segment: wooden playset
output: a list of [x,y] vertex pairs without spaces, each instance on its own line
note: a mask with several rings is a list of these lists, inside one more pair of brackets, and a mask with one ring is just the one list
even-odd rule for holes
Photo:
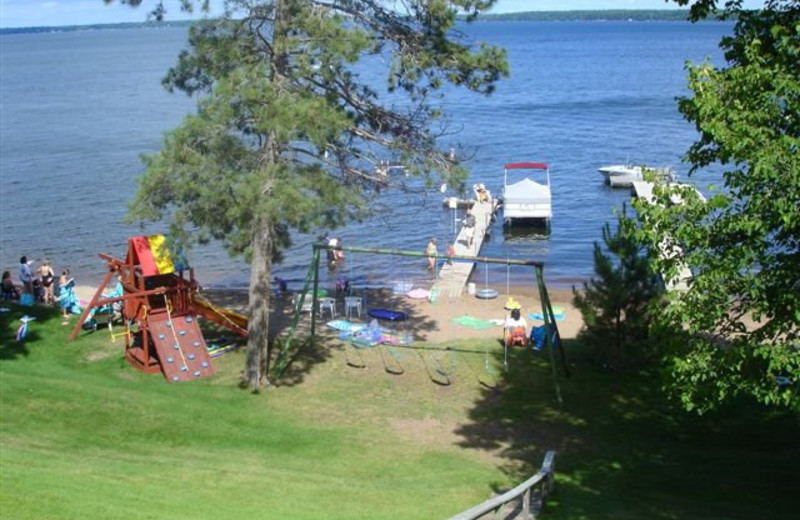
[[[93,310],[121,304],[121,314],[125,329],[125,358],[134,367],[147,373],[162,372],[169,382],[185,381],[210,376],[214,371],[203,335],[198,325],[197,317],[201,316],[242,336],[247,337],[247,317],[216,307],[200,296],[193,269],[189,267],[181,254],[168,248],[166,238],[162,235],[133,237],[129,239],[126,257],[122,260],[103,254],[99,256],[107,263],[108,272],[88,306],[84,310],[70,337],[75,339]],[[122,296],[107,297],[102,294],[115,275],[122,286]]]

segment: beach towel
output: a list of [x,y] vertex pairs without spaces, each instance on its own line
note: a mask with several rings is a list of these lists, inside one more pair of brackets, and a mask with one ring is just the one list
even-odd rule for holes
[[[562,307],[557,306],[553,306],[552,308],[555,320],[558,321],[565,321],[566,315]],[[528,315],[530,319],[544,321],[544,316],[542,312],[532,313]]]
[[16,336],[16,342],[23,342],[26,337],[28,329],[28,323],[36,319],[35,317],[30,317],[26,315],[20,318],[21,324],[17,331]]
[[327,326],[335,330],[346,332],[353,332],[364,329],[367,325],[354,323],[344,320],[334,320],[326,323]]
[[471,328],[477,330],[483,330],[491,328],[495,326],[491,321],[486,321],[467,315],[462,316],[451,319],[451,322],[460,325]]

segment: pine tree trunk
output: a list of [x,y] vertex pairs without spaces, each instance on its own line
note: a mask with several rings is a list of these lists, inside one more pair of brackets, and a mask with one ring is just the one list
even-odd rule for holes
[[254,226],[252,246],[251,274],[249,287],[247,359],[243,381],[252,391],[257,391],[264,385],[268,385],[267,373],[269,361],[268,357],[270,300],[270,281],[273,244],[269,222],[267,217],[262,216]]

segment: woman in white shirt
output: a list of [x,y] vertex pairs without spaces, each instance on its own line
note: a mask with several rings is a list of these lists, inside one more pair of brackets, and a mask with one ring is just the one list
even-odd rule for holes
[[23,286],[23,292],[26,294],[33,294],[33,274],[30,266],[30,262],[28,261],[26,256],[22,256],[20,260],[20,280]]

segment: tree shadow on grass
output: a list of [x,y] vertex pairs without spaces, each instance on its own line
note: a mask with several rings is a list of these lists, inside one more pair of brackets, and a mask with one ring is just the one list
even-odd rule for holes
[[[30,355],[29,345],[33,345],[42,340],[41,325],[61,318],[57,309],[40,305],[28,306],[23,306],[11,303],[3,302],[0,306],[10,310],[6,312],[0,312],[0,361],[11,360]],[[22,322],[20,321],[25,316],[36,318],[30,322],[27,331],[24,341],[17,341],[16,336]]]
[[501,374],[497,390],[486,389],[469,414],[470,421],[458,430],[463,447],[496,452],[506,461],[502,468],[512,482],[521,482],[539,470],[545,451],[556,449],[557,492],[549,504],[553,518],[710,518],[729,519],[797,517],[798,498],[785,490],[800,489],[800,423],[795,415],[770,411],[750,403],[738,402],[703,418],[686,413],[665,397],[657,371],[631,373],[619,379],[611,372],[589,361],[578,341],[564,341],[572,364],[572,378],[559,377],[564,406],[558,405],[547,353],[514,349],[508,372]]

